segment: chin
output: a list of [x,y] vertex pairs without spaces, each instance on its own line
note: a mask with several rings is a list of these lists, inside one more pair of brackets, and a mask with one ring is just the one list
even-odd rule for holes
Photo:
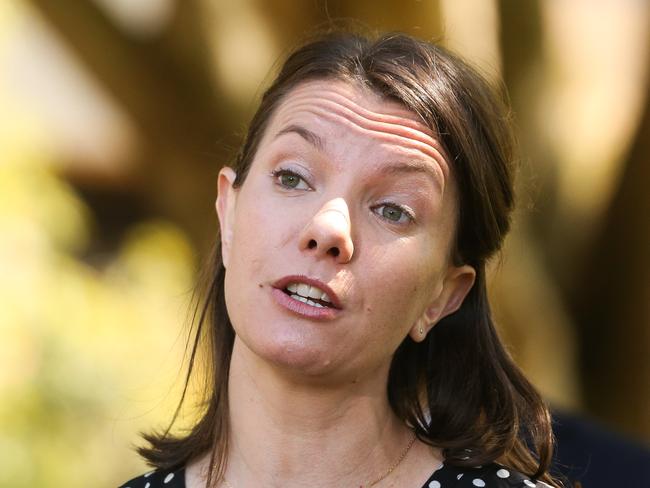
[[331,354],[327,347],[322,344],[310,344],[308,339],[303,337],[297,338],[286,338],[282,341],[276,337],[271,341],[263,343],[252,344],[250,348],[255,354],[270,365],[280,369],[289,374],[306,377],[319,377],[332,372],[334,366],[332,361]]
[[276,366],[290,369],[303,374],[312,375],[316,375],[324,373],[331,367],[332,362],[328,355],[317,347],[299,343],[277,344],[267,350],[267,360]]

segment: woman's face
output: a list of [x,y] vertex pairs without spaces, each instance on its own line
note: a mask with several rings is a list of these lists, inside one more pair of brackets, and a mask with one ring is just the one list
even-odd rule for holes
[[[233,189],[234,173],[229,167],[220,172],[217,205],[222,233],[223,260],[226,267],[225,293],[228,312],[243,351],[251,357],[310,378],[334,378],[357,381],[366,374],[386,374],[394,351],[409,333],[414,340],[422,340],[434,322],[457,309],[473,283],[474,269],[450,265],[449,255],[457,217],[456,191],[447,158],[436,136],[412,113],[395,102],[383,99],[371,90],[340,81],[322,80],[306,82],[292,90],[272,115],[243,186]],[[312,294],[310,303],[296,296]]]

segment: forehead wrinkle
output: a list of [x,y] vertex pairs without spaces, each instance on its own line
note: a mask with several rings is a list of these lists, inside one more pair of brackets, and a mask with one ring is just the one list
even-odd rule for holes
[[[328,85],[327,88],[316,90],[315,86],[301,86],[293,90],[288,99],[308,99],[315,96],[318,100],[324,100],[324,92],[341,105],[357,111],[364,115],[367,119],[383,120],[421,131],[423,126],[426,127],[421,121],[399,115],[393,114],[375,112],[359,104],[351,97],[344,94]],[[412,112],[398,102],[394,102],[389,99],[379,99],[385,104],[394,103],[401,110],[411,114]]]
[[336,112],[346,113],[350,119],[357,119],[359,125],[370,126],[389,132],[403,133],[412,138],[437,148],[439,152],[444,153],[444,149],[438,140],[430,134],[430,129],[424,124],[409,118],[372,111],[345,97],[334,94],[339,100],[329,100],[322,95],[308,94],[291,96],[286,102],[285,108],[299,108],[305,106],[307,101],[313,105],[322,105]]
[[[400,122],[393,122],[382,120],[385,115],[375,112],[371,112],[358,105],[355,105],[359,111],[364,111],[370,114],[375,114],[377,117],[367,117],[350,108],[322,98],[310,97],[297,97],[292,101],[287,101],[283,108],[287,110],[291,109],[296,110],[313,108],[320,105],[333,112],[338,113],[352,121],[357,125],[380,132],[392,133],[412,140],[417,141],[430,147],[446,161],[450,161],[444,148],[440,142],[422,129],[429,130],[424,124],[418,123],[406,118],[398,118]],[[409,122],[417,127],[412,128],[403,126],[403,122]],[[436,157],[432,153],[431,157]]]
[[[375,124],[364,124],[363,121],[354,120],[344,114],[335,113],[330,110],[323,109],[312,104],[305,103],[300,106],[293,107],[296,110],[301,110],[321,118],[330,120],[344,124],[382,142],[390,143],[401,147],[401,149],[407,149],[414,150],[429,158],[433,159],[437,164],[431,168],[436,175],[435,182],[442,192],[444,189],[444,184],[449,172],[448,163],[439,146],[432,146],[428,143],[413,139],[398,133],[384,131],[382,126],[377,127]],[[324,141],[326,145],[328,141]]]

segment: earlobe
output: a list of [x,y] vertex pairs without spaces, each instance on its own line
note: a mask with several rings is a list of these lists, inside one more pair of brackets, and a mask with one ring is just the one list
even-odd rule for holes
[[409,331],[409,335],[414,342],[422,342],[426,337],[429,331],[435,324],[430,323],[427,319],[425,314],[418,319]]
[[229,167],[224,167],[219,171],[218,182],[218,194],[215,205],[219,221],[221,239],[222,259],[224,267],[228,267],[229,256],[233,236],[234,216],[234,212],[236,204],[237,191],[233,186],[236,176],[235,171]]
[[457,311],[461,306],[466,296],[469,292],[474,284],[476,273],[473,267],[466,265],[458,267],[453,267],[448,270],[441,293],[437,293],[435,297],[418,320],[413,325],[409,333],[412,339],[416,342],[422,342],[426,337],[429,331],[443,318]]

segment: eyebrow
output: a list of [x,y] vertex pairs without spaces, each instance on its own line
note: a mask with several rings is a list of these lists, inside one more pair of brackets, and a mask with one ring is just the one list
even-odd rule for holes
[[286,127],[281,130],[276,134],[276,138],[283,135],[291,133],[296,133],[309,143],[318,149],[322,151],[324,148],[324,141],[318,135],[311,131],[303,127],[293,124]]
[[397,162],[382,166],[377,172],[381,175],[387,175],[392,176],[402,174],[423,174],[429,177],[433,182],[435,187],[441,187],[442,183],[439,176],[432,166],[424,161],[416,160],[412,160],[408,162]]
[[[378,169],[378,174],[382,175],[393,176],[401,174],[424,174],[430,178],[436,187],[441,187],[442,183],[438,174],[432,167],[432,165],[418,159],[407,162],[396,162],[385,165]],[[324,146],[324,142],[322,138],[313,132],[305,128],[298,125],[292,124],[282,129],[276,134],[276,138],[284,134],[294,133],[300,136],[309,143],[319,150],[323,150]]]

